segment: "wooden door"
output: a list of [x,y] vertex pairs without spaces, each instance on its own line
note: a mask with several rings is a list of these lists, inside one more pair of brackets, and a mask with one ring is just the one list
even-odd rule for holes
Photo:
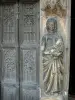
[[39,40],[39,36],[40,30],[38,29],[40,29],[39,25],[40,27],[39,18],[39,3],[33,3],[31,4],[20,4],[19,7],[20,5],[19,12],[20,12],[19,19],[19,40],[20,44],[19,42],[20,52],[19,50],[20,54],[20,95],[22,100],[39,100],[39,45],[40,47]]
[[9,4],[4,4],[0,6],[0,11],[1,9],[0,16],[0,53],[0,58],[1,78],[0,76],[1,82],[1,96],[2,100],[39,100],[39,33],[40,29],[39,24],[39,3],[21,3],[13,4],[7,3]]
[[1,42],[0,46],[1,48],[1,57],[0,55],[1,59],[1,92],[2,100],[19,100],[19,66],[18,61],[19,63],[18,58],[18,27],[17,12],[18,12],[17,5],[15,4],[4,4],[0,6],[1,8],[1,24],[0,22],[1,28],[1,40],[0,38]]

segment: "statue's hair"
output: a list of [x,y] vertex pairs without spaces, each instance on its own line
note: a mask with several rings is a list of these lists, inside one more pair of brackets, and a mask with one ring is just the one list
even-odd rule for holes
[[56,18],[48,18],[47,22],[46,23],[46,27],[48,23],[53,22],[54,24],[54,29],[55,27],[54,32],[57,32],[57,22]]

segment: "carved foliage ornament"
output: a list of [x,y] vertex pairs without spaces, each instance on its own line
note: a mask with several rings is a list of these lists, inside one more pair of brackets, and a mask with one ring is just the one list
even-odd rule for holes
[[24,68],[23,71],[24,75],[24,79],[27,81],[35,81],[36,77],[36,72],[35,74],[36,70],[36,51],[34,50],[23,50],[23,64]]
[[5,49],[3,50],[4,58],[4,63],[3,61],[4,65],[4,69],[5,71],[4,73],[5,75],[4,74],[5,78],[10,78],[8,79],[12,78],[16,78],[16,50],[14,49],[9,50],[11,49]]
[[41,0],[41,7],[42,11],[45,11],[46,15],[50,15],[48,14],[53,15],[57,15],[61,17],[66,16],[67,2],[67,0]]

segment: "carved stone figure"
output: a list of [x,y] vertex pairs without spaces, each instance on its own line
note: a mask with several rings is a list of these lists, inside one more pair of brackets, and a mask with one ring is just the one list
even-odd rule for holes
[[62,92],[63,86],[63,79],[64,71],[63,60],[64,44],[62,37],[58,34],[57,29],[57,20],[54,18],[49,18],[47,21],[46,26],[47,32],[48,33],[44,35],[42,39],[42,45],[41,45],[43,60],[43,75],[44,87],[45,93],[49,95],[55,93],[56,93],[58,94]]

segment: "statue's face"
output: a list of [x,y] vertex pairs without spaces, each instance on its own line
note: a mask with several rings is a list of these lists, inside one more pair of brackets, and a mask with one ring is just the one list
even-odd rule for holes
[[46,26],[47,30],[49,33],[54,32],[55,27],[54,22],[48,22]]

